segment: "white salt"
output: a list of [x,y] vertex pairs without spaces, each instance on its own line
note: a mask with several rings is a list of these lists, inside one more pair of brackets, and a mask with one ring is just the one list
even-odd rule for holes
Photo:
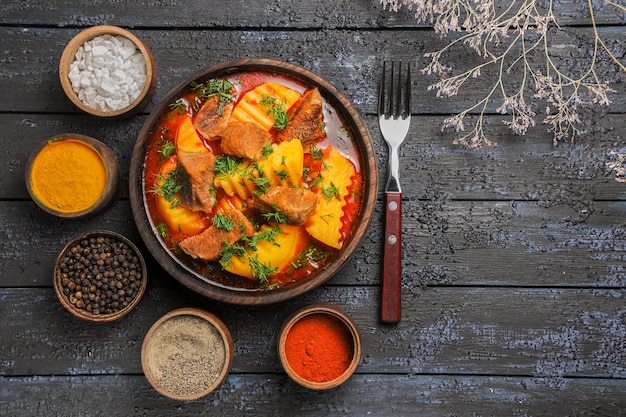
[[105,112],[117,111],[126,107],[135,101],[143,89],[147,79],[145,59],[133,42],[122,36],[102,35],[84,43],[77,51],[68,75],[74,91],[82,102],[88,107]]

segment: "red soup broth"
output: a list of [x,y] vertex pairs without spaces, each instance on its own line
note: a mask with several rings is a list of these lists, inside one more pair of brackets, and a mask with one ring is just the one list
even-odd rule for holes
[[[188,256],[178,248],[178,242],[190,236],[178,230],[167,230],[167,234],[161,232],[163,221],[156,204],[156,196],[153,190],[164,166],[176,159],[175,155],[165,157],[162,153],[164,143],[175,143],[177,129],[185,117],[195,116],[205,100],[199,96],[198,91],[191,86],[170,104],[170,110],[162,114],[147,144],[144,173],[144,194],[153,228],[163,244],[182,265],[205,278],[227,286],[246,289],[271,289],[284,287],[307,278],[331,262],[340,250],[325,245],[310,238],[307,247],[297,248],[298,255],[289,266],[280,271],[273,273],[267,282],[263,283],[233,274],[223,269],[218,261],[202,261]],[[358,151],[354,142],[351,131],[331,105],[324,100],[324,120],[326,137],[314,145],[317,149],[326,149],[330,144],[354,165],[355,171],[343,211],[340,243],[345,243],[355,225],[360,207],[363,188],[363,180]],[[280,75],[258,71],[232,74],[225,78],[233,84],[236,90],[234,105],[247,92],[267,81],[276,82],[301,93],[308,89],[306,85]],[[305,147],[304,163],[305,171],[314,172],[320,169],[321,161],[312,157]],[[205,141],[205,146],[217,156],[222,155],[219,141]],[[218,201],[223,198],[231,199],[230,204],[236,205],[243,203],[237,199],[229,197],[219,188],[217,194]],[[214,213],[200,213],[201,220],[209,227]]]

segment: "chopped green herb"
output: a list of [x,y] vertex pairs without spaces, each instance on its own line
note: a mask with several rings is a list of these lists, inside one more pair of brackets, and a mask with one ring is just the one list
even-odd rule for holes
[[220,213],[217,213],[212,219],[212,223],[214,224],[217,229],[225,230],[229,232],[233,230],[235,226],[235,221],[234,221],[230,219],[226,216]]
[[274,172],[282,181],[286,180],[288,176],[288,172],[285,170],[279,170]]
[[156,226],[157,232],[160,237],[165,238],[169,235],[169,232],[165,223],[161,221]]
[[279,287],[280,285],[280,283],[279,282],[275,282],[271,283],[269,281],[264,283],[259,287],[268,290],[274,289]]
[[260,241],[267,241],[277,246],[281,246],[275,241],[276,236],[281,233],[282,233],[282,229],[277,225],[275,227],[269,228],[260,233],[258,233],[252,236],[242,238],[242,241],[246,242],[250,250],[257,250],[257,243]]
[[221,268],[217,265],[213,263],[207,263],[209,264],[205,264],[205,268],[203,273],[201,274],[206,278],[208,278],[212,280],[217,280],[222,275],[221,272]]
[[273,221],[277,223],[284,224],[285,224],[287,220],[285,215],[277,211],[275,212],[266,213],[262,214],[262,217],[269,221]]
[[224,249],[221,255],[220,260],[223,266],[228,266],[234,256],[243,256],[246,252],[246,248],[237,242],[238,243],[230,244],[224,243]]
[[325,198],[330,201],[334,198],[338,199],[339,201],[340,197],[339,191],[333,182],[332,181],[329,187],[322,187],[321,191]]
[[172,252],[180,256],[180,255],[184,255],[184,251],[180,248],[179,243],[180,245],[180,241],[179,241],[172,247],[170,249]]
[[326,219],[328,218],[332,218],[335,216],[332,214],[324,214],[320,216],[321,219],[328,224],[330,222]]
[[293,270],[306,267],[310,265],[316,268],[320,268],[320,263],[327,259],[331,255],[328,251],[314,244],[308,246],[296,256],[296,258],[292,261],[290,265],[290,269]]
[[168,158],[175,153],[175,145],[169,140],[165,139],[161,141],[160,141],[158,147],[159,145],[159,147],[157,151],[163,158]]
[[267,158],[268,156],[274,152],[274,148],[271,144],[267,143],[269,144],[264,145],[261,151],[261,154],[263,158]]
[[257,188],[255,191],[254,190],[255,195],[260,195],[265,194],[270,186],[270,181],[267,177],[260,176],[260,177],[252,179],[252,181],[256,184]]
[[285,106],[283,102],[279,101],[274,97],[264,95],[261,100],[260,104],[268,108],[267,114],[271,114],[274,119],[274,128],[281,130],[287,127],[289,121]]
[[187,109],[187,104],[186,100],[182,99],[177,99],[174,103],[170,103],[169,108],[176,111],[182,115],[186,113]]
[[228,156],[217,156],[216,159],[215,172],[227,175],[229,175],[235,172],[240,162],[239,160]]
[[323,180],[323,175],[322,177],[321,173],[318,173],[317,177],[313,180],[309,187],[310,189],[314,188],[320,184],[321,184]]
[[322,149],[320,149],[314,146],[312,146],[311,149],[311,157],[315,160],[319,160],[323,158],[324,156],[324,150]]
[[160,174],[157,176],[158,180],[154,188],[149,192],[155,193],[163,197],[166,201],[170,202],[170,207],[173,208],[179,205],[180,201],[174,196],[181,190],[182,186],[178,184],[177,179],[177,170],[173,170],[166,176]]
[[194,90],[199,90],[199,95],[203,98],[207,99],[216,96],[218,96],[219,101],[218,114],[222,117],[225,105],[233,101],[235,96],[234,91],[234,85],[225,79],[212,79],[204,83],[199,83],[193,82],[190,87]]
[[268,283],[270,276],[278,271],[278,269],[268,265],[263,264],[258,258],[258,256],[254,256],[249,258],[248,260],[250,267],[251,272],[253,276],[257,277],[262,284]]

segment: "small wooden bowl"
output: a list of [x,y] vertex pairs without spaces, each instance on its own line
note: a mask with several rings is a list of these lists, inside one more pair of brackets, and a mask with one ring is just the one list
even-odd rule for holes
[[[53,282],[56,294],[61,303],[70,313],[79,318],[94,322],[108,322],[116,320],[126,315],[136,307],[145,292],[147,285],[147,271],[144,259],[140,251],[129,239],[118,233],[106,230],[97,230],[80,234],[68,242],[58,255],[54,269],[54,278]],[[71,249],[78,245],[82,246],[83,242],[100,238],[108,238],[114,243],[123,243],[137,259],[138,263],[137,267],[141,268],[138,287],[136,282],[134,289],[126,276],[123,280],[116,279],[114,283],[121,282],[121,286],[111,285],[107,288],[95,277],[87,277],[88,283],[82,280],[80,290],[76,288],[70,289],[64,282],[68,269],[79,263],[85,266],[85,261],[76,259],[69,261],[65,258],[75,256]],[[127,305],[111,313],[96,314],[78,306],[78,290],[82,295],[86,292],[88,296],[92,293],[105,298],[107,290],[115,291],[118,295],[118,300]],[[72,270],[78,272],[85,270],[76,268]],[[124,295],[120,296],[119,290],[124,290]],[[105,256],[99,255],[100,259],[105,260]],[[98,262],[93,257],[90,262]],[[87,285],[94,288],[81,288]],[[83,297],[84,305],[88,302]],[[97,252],[91,248],[92,253]],[[115,254],[113,249],[110,253]],[[106,269],[111,270],[112,266]],[[127,296],[129,299],[122,298]]]
[[[147,333],[142,344],[141,355],[142,368],[148,381],[155,390],[169,398],[182,401],[199,399],[216,389],[226,378],[232,365],[234,350],[231,334],[225,324],[214,314],[195,308],[182,308],[170,312],[155,322]],[[179,378],[180,385],[173,380]]]
[[[301,309],[296,312],[287,319],[283,325],[278,340],[278,348],[280,360],[284,369],[291,379],[304,387],[315,390],[324,390],[336,387],[349,379],[356,369],[360,361],[362,351],[359,331],[357,326],[353,319],[342,309],[333,305],[325,303],[317,303]],[[322,315],[327,318],[340,325],[337,330],[345,331],[352,343],[352,352],[351,359],[342,373],[333,379],[319,382],[313,381],[299,374],[289,360],[289,356],[287,352],[287,340],[290,333],[299,322],[304,319],[317,315]],[[311,356],[309,360],[309,366],[312,366],[311,361],[315,359]],[[316,332],[312,332],[308,334],[313,334]]]
[[[75,106],[87,113],[100,118],[117,119],[131,116],[139,111],[149,103],[155,91],[157,82],[157,71],[153,55],[145,44],[137,37],[129,31],[116,26],[105,25],[101,25],[86,29],[77,34],[66,46],[61,56],[59,67],[59,75],[61,84],[67,96]],[[88,41],[103,35],[121,36],[131,40],[144,57],[146,66],[146,82],[138,97],[130,105],[118,110],[104,111],[90,107],[80,100],[73,88],[69,76],[71,64],[75,61],[75,56],[78,49]]]
[[[35,203],[46,212],[62,218],[73,219],[89,217],[103,210],[111,201],[115,195],[119,184],[120,170],[118,162],[112,150],[98,140],[81,134],[69,133],[54,136],[41,143],[32,153],[27,163],[25,180],[28,191]],[[81,187],[81,182],[68,181],[71,183],[65,183],[58,178],[50,175],[34,175],[38,170],[39,161],[38,156],[49,146],[58,146],[66,142],[75,142],[87,147],[87,151],[93,151],[99,156],[103,163],[106,177],[104,187],[98,199],[88,207],[66,210],[56,206],[49,196],[44,195],[38,191],[41,186],[49,189],[62,187],[66,190],[70,187]],[[58,160],[59,164],[65,163],[74,164],[70,156],[66,161]],[[54,184],[48,182],[54,180]]]

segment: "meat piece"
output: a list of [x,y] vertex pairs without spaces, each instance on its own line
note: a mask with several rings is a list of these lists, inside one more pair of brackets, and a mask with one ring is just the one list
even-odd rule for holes
[[262,150],[265,145],[271,144],[272,138],[270,133],[256,124],[251,122],[241,122],[233,119],[229,124],[225,131],[221,134],[221,149],[226,154],[244,158],[255,159],[260,155]]
[[270,188],[266,193],[252,197],[251,206],[262,213],[279,213],[285,216],[287,224],[294,225],[302,225],[311,214],[317,205],[318,198],[317,194],[307,189],[298,188],[283,186],[275,186]]
[[236,209],[234,209],[221,213],[234,223],[234,227],[230,231],[219,228],[212,224],[209,228],[205,229],[202,233],[182,240],[179,245],[184,252],[192,257],[206,261],[216,260],[224,250],[225,245],[232,245],[244,236],[251,236],[254,232],[254,228],[252,224],[242,212]]
[[192,210],[210,212],[213,208],[216,202],[215,190],[213,183],[215,176],[214,172],[216,159],[214,154],[208,150],[200,152],[193,152],[178,150],[178,161],[183,168],[179,173],[179,177],[182,187],[180,193],[181,199],[181,203]]
[[194,125],[200,134],[206,139],[211,139],[220,136],[225,129],[227,128],[234,105],[231,103],[227,103],[223,106],[223,110],[220,116],[219,111],[220,104],[218,94],[211,97],[205,102],[196,115],[194,119]]
[[323,111],[322,113],[323,104],[322,97],[317,88],[313,88],[305,92],[300,99],[288,110],[288,117],[289,121],[285,129],[278,131],[277,136],[278,141],[288,141],[295,138],[300,139],[303,145],[311,145],[326,137],[324,129]]

